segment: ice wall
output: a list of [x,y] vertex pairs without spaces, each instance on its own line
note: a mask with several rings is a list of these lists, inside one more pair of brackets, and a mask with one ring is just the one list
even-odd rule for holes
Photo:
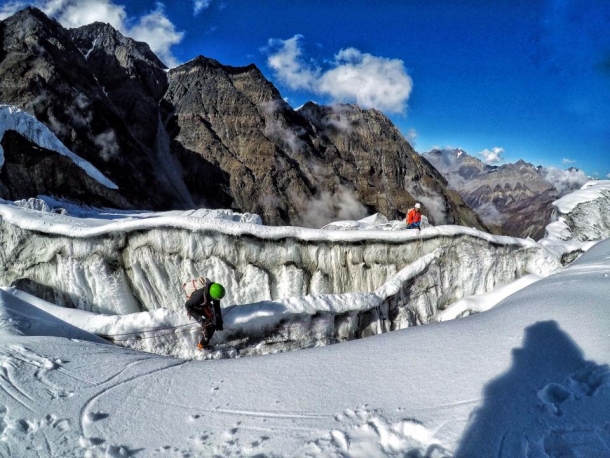
[[588,182],[579,190],[567,195],[553,203],[554,210],[553,221],[564,221],[569,228],[573,238],[582,242],[603,240],[610,237],[610,180],[594,180]]
[[[443,226],[417,230],[324,231],[290,227],[271,227],[241,222],[244,216],[203,212],[130,213],[81,209],[81,217],[54,211],[56,202],[47,202],[47,206],[0,204],[0,285],[12,286],[63,307],[118,316],[164,311],[175,314],[168,326],[180,326],[181,332],[135,334],[127,340],[114,336],[122,345],[184,357],[192,357],[199,327],[185,322],[183,282],[192,277],[207,276],[224,284],[228,293],[222,304],[225,309],[225,331],[216,335],[214,343],[239,355],[260,354],[332,343],[433,321],[438,311],[462,297],[488,292],[529,273],[544,277],[560,268],[557,259],[535,241],[495,236],[461,226]],[[121,328],[89,330],[111,336]],[[260,222],[248,215],[247,221]]]
[[[200,223],[194,218],[186,219],[192,228],[156,226],[154,221],[134,226],[120,225],[111,230],[99,230],[97,224],[64,215],[53,215],[52,223],[43,213],[20,209],[31,217],[43,218],[40,224],[12,224],[4,218],[0,231],[2,238],[0,284],[14,286],[62,306],[103,313],[129,313],[163,307],[175,310],[182,310],[184,298],[181,286],[187,279],[202,275],[223,283],[228,291],[223,307],[296,296],[374,291],[402,269],[439,247],[444,248],[447,268],[419,288],[440,296],[441,304],[467,295],[484,292],[528,273],[544,276],[555,267],[545,251],[537,243],[504,237],[495,237],[467,228],[445,227],[423,230],[420,238],[408,230],[390,234],[380,231],[342,234],[332,237],[324,231],[303,231],[226,222],[224,227]],[[78,233],[78,224],[90,225],[98,236],[68,236]],[[236,235],[226,228],[250,226],[249,232]],[[42,232],[52,229],[54,233]]]
[[562,264],[566,265],[570,263],[597,242],[610,237],[610,180],[594,180],[587,183],[579,190],[565,196],[553,203],[552,221],[547,225],[545,237],[539,242],[561,260]]
[[[482,257],[477,266],[462,266],[463,257],[475,258],[469,253],[463,252],[458,244],[454,254],[448,254],[445,247],[439,247],[404,268],[374,291],[363,293],[311,295],[225,307],[224,312],[224,331],[216,333],[212,341],[216,351],[203,354],[195,349],[200,329],[198,324],[188,319],[183,311],[174,311],[164,308],[146,312],[109,316],[59,307],[36,300],[21,291],[12,293],[25,297],[29,303],[36,303],[49,313],[91,333],[104,336],[113,342],[131,348],[183,358],[219,358],[267,354],[336,343],[433,321],[451,293],[456,293],[451,281],[447,286],[444,279],[455,277],[455,260],[460,264],[463,274],[462,281],[468,274],[472,283],[479,284],[488,273],[490,267],[498,270],[498,276],[506,275],[501,264],[497,264],[494,259]],[[554,263],[546,261],[541,265],[538,259],[539,268],[549,269]]]

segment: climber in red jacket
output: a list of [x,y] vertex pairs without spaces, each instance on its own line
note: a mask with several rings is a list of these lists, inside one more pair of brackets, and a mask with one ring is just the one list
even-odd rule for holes
[[416,202],[414,208],[410,209],[407,215],[406,221],[407,229],[420,229],[421,219],[421,204]]

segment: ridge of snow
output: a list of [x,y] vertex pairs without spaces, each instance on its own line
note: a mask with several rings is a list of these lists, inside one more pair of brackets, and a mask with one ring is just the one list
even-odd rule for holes
[[567,214],[571,212],[580,204],[586,203],[601,198],[608,198],[610,201],[610,180],[591,180],[584,184],[580,189],[568,194],[553,202],[552,205],[562,214]]
[[[443,236],[471,236],[492,243],[504,245],[520,245],[526,247],[539,247],[535,241],[506,236],[499,236],[486,233],[473,228],[449,225],[426,228],[419,231],[412,230],[396,231],[371,230],[361,231],[342,231],[314,229],[291,226],[262,226],[257,215],[248,216],[250,223],[244,223],[215,218],[202,218],[194,211],[134,212],[107,211],[91,209],[86,218],[48,213],[38,213],[19,207],[11,202],[0,199],[0,216],[9,223],[23,229],[56,235],[78,238],[94,237],[116,232],[130,232],[165,227],[198,231],[213,231],[232,236],[252,236],[266,240],[274,240],[293,238],[305,241],[325,241],[338,242],[361,241],[375,241],[396,242],[421,239],[425,240]],[[202,208],[203,213],[209,211]]]
[[451,304],[437,314],[437,321],[446,321],[472,314],[487,311],[509,296],[534,283],[542,278],[532,274],[528,274],[506,285],[499,287],[488,293],[469,296],[461,299]]
[[610,213],[607,209],[610,205],[610,180],[593,180],[588,182],[579,190],[574,191],[552,203],[554,209],[551,222],[546,226],[544,238],[538,242],[544,246],[559,259],[572,260],[580,253],[586,251],[599,240],[610,236]]
[[[94,166],[89,162],[70,151],[55,135],[50,129],[31,115],[14,106],[0,104],[0,142],[6,131],[11,130],[15,131],[30,141],[41,147],[58,153],[69,158],[89,176],[108,188],[113,189],[118,189],[118,186],[106,177]],[[4,164],[4,151],[0,145],[0,170]]]

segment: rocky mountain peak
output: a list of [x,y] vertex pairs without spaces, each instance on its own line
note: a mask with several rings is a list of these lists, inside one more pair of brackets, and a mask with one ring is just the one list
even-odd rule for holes
[[[0,53],[4,57],[0,62],[0,101],[19,107],[32,114],[49,128],[68,149],[91,163],[106,176],[118,185],[123,196],[131,200],[133,205],[145,208],[160,208],[176,201],[176,195],[165,179],[159,179],[159,166],[152,165],[156,159],[157,129],[159,125],[158,102],[153,95],[160,97],[167,82],[155,83],[155,72],[150,70],[136,56],[125,59],[134,63],[133,67],[122,66],[121,61],[106,52],[91,53],[87,58],[75,43],[72,33],[34,8],[28,8],[3,21],[3,36]],[[80,37],[87,32],[86,28],[75,29],[75,35]],[[150,185],[158,190],[154,193],[144,192]],[[158,78],[166,78],[165,72],[159,69]],[[125,52],[131,56],[132,50],[125,48]]]
[[111,25],[107,23],[97,22],[91,24],[69,30],[72,39],[86,57],[92,52],[98,52],[102,51],[106,54],[114,55],[123,61],[123,65],[132,62],[143,61],[155,68],[166,70],[167,68],[163,62],[152,52],[149,45],[144,42],[140,42],[125,36]]
[[467,204],[476,210],[490,226],[499,226],[506,234],[524,237],[528,236],[540,238],[544,235],[544,228],[550,216],[550,204],[557,196],[553,186],[544,179],[539,169],[523,160],[498,166],[490,166],[475,158],[464,153],[458,157],[452,152],[434,151],[422,155],[447,178],[451,187],[459,192]]
[[52,33],[64,30],[62,26],[54,19],[50,18],[38,8],[32,6],[28,6],[2,21],[9,25],[20,23],[25,31],[33,31],[37,30],[40,31],[45,29]]
[[[167,82],[166,67],[149,48],[148,44],[136,41],[123,35],[109,24],[98,22],[70,30],[69,33],[72,40],[77,46],[89,64],[94,66],[93,70],[105,89],[112,91],[129,81],[135,79],[156,101],[160,100],[167,88]],[[130,88],[130,91],[134,89],[133,83]]]
[[246,97],[255,105],[282,99],[281,95],[272,83],[267,80],[255,64],[239,67],[224,65],[214,59],[201,55],[169,71],[169,77],[175,81],[179,81],[181,87],[201,86],[202,90],[223,90],[224,86],[229,84],[242,95]]

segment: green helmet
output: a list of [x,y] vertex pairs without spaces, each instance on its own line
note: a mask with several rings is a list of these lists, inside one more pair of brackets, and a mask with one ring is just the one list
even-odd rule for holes
[[219,300],[223,298],[225,295],[225,289],[221,284],[217,283],[212,283],[209,288],[209,293],[211,298],[215,300]]

